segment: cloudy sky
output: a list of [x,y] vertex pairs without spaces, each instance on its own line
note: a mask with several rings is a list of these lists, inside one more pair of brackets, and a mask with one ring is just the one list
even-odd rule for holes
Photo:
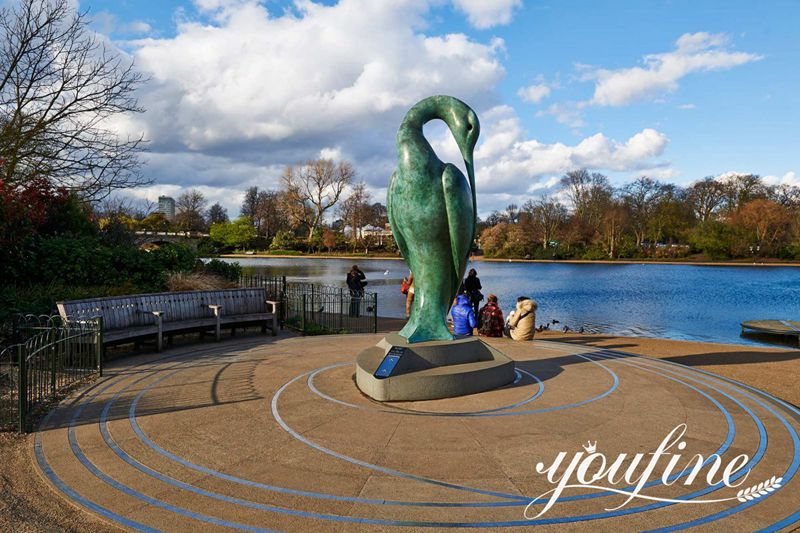
[[[276,188],[283,166],[322,156],[351,161],[378,201],[385,201],[385,186],[395,164],[394,134],[406,110],[417,101],[432,94],[449,94],[463,99],[477,111],[483,131],[476,152],[479,212],[484,215],[509,203],[553,193],[560,174],[581,166],[604,172],[619,184],[644,174],[684,184],[702,177],[733,171],[759,173],[773,181],[800,182],[800,2],[774,0],[769,2],[653,0],[647,2],[494,0],[343,0],[338,2],[226,0],[81,0],[80,9],[88,9],[95,29],[133,60],[151,78],[139,95],[146,112],[114,124],[120,131],[143,132],[150,141],[145,172],[156,184],[134,194],[153,198],[195,187],[236,215],[245,187]],[[446,128],[434,123],[425,130],[441,159],[457,163],[460,156]]]

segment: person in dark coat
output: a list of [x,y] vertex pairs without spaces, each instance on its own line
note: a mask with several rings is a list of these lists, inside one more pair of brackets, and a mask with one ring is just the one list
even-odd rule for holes
[[350,307],[349,316],[356,317],[360,316],[360,307],[361,301],[364,295],[364,287],[367,283],[365,274],[359,269],[357,265],[353,265],[352,269],[347,273],[347,284],[350,294]]
[[503,337],[504,321],[503,313],[498,304],[497,296],[491,293],[487,298],[487,304],[482,307],[478,316],[478,332],[480,336],[493,337]]
[[482,286],[480,280],[477,276],[477,271],[473,268],[469,270],[468,275],[465,279],[462,285],[462,291],[469,296],[470,302],[473,307],[474,314],[478,316],[480,301],[484,299],[481,292]]
[[477,325],[474,311],[469,298],[466,294],[460,294],[456,300],[456,304],[452,309],[451,313],[453,320],[454,333],[457,335],[473,335],[473,330]]

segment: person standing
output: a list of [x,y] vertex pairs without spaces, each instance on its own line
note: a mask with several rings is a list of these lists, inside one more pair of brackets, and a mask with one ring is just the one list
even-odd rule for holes
[[505,333],[514,340],[521,341],[532,340],[535,332],[535,313],[538,306],[535,301],[524,296],[517,297],[516,309],[509,314]]
[[483,300],[483,296],[481,292],[482,286],[480,280],[477,276],[477,271],[473,268],[469,270],[467,278],[463,281],[463,292],[469,296],[470,302],[473,307],[474,314],[478,317],[480,301]]
[[410,316],[414,298],[414,279],[413,274],[410,270],[408,277],[404,279],[401,285],[401,290],[406,296],[405,311],[407,320]]
[[499,308],[496,294],[490,294],[487,298],[487,304],[481,308],[478,317],[478,332],[480,336],[491,337],[503,337],[504,324],[503,311]]
[[453,321],[453,332],[457,335],[473,335],[473,330],[476,326],[476,320],[473,308],[470,302],[469,298],[466,294],[462,294],[457,297],[455,306],[453,306],[451,313]]
[[357,265],[353,265],[352,269],[347,273],[347,285],[351,296],[349,316],[354,317],[360,316],[360,307],[361,301],[364,295],[364,287],[367,283],[365,274],[359,269]]

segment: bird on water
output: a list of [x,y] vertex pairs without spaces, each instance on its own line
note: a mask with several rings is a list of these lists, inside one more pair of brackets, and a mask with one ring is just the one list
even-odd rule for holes
[[[396,143],[398,156],[397,168],[390,179],[387,202],[389,220],[399,249],[414,276],[415,295],[410,318],[399,334],[410,342],[454,339],[446,324],[446,316],[463,278],[476,230],[476,201],[473,154],[480,130],[477,115],[467,104],[451,96],[432,96],[419,102],[408,111],[398,131]],[[454,165],[440,160],[423,134],[423,124],[436,119],[444,121],[453,135],[461,153],[467,172],[467,177]]]

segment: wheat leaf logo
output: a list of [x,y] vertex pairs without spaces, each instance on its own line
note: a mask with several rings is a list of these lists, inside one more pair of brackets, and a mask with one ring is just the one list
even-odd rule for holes
[[781,487],[782,477],[771,476],[771,478],[758,484],[745,489],[740,490],[737,494],[737,501],[742,502],[751,501],[766,495]]

